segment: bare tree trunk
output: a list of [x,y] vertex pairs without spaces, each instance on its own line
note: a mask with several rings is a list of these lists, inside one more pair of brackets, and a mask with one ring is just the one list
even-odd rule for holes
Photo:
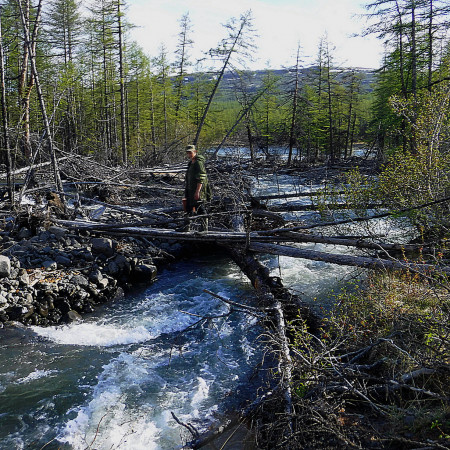
[[299,82],[300,48],[300,44],[297,49],[297,54],[295,70],[295,83],[293,92],[292,105],[292,112],[290,129],[289,138],[289,149],[288,160],[287,164],[291,166],[292,159],[293,149],[295,141],[295,132],[297,117],[296,119],[297,113],[298,104],[299,86]]
[[[224,144],[228,138],[239,124],[245,116],[247,117],[251,109],[259,98],[271,87],[271,85],[260,91],[252,100],[242,112],[238,117],[233,125],[226,134],[221,142],[217,147],[213,153],[212,158],[216,158],[217,154]],[[250,150],[252,163],[254,161],[252,147]],[[251,131],[247,124],[247,130],[251,136]],[[250,141],[250,135],[249,138]]]
[[1,105],[2,115],[3,137],[4,142],[5,158],[7,173],[7,182],[8,194],[11,205],[14,203],[13,191],[12,182],[12,165],[10,147],[8,123],[6,100],[5,72],[4,61],[4,56],[2,36],[1,17],[2,19],[2,6],[0,6],[0,65],[1,87]]
[[249,12],[242,16],[239,28],[235,35],[233,36],[233,40],[231,46],[226,52],[223,65],[220,71],[218,76],[208,100],[207,104],[204,110],[197,129],[196,135],[193,141],[194,146],[198,144],[199,137],[207,116],[208,112],[216,93],[220,83],[222,79],[229,64],[231,57],[238,47],[245,29],[249,25],[251,16]]
[[434,17],[433,0],[429,0],[429,8],[430,8],[429,12],[428,35],[428,41],[429,39],[428,46],[428,89],[431,93],[432,87],[433,63],[433,41],[434,43],[433,34],[433,21]]
[[250,243],[249,249],[256,252],[280,255],[326,262],[341,265],[348,265],[371,269],[392,270],[408,270],[425,275],[439,273],[450,274],[450,267],[439,267],[433,264],[411,263],[394,260],[381,259],[372,257],[334,254],[303,249],[292,247],[273,244],[254,243]]
[[[30,53],[28,47],[31,47],[33,53],[35,51],[36,41],[36,36],[38,27],[38,23],[36,21],[35,24],[31,41],[29,35],[23,37],[24,41],[23,46],[22,60],[19,77],[18,90],[19,99],[23,117],[22,119],[23,127],[23,146],[24,154],[27,159],[32,160],[33,156],[33,152],[30,134],[30,103],[31,93],[34,86],[34,78],[32,75],[28,77]],[[30,0],[17,0],[23,19],[27,25],[30,23]],[[22,4],[24,1],[24,7]]]
[[117,0],[117,9],[118,31],[118,36],[119,66],[120,88],[120,96],[121,102],[120,106],[121,124],[121,132],[122,154],[122,161],[124,165],[127,165],[128,160],[127,141],[126,118],[126,113],[125,115],[126,107],[125,88],[124,69],[123,46],[122,16],[121,7],[121,0]]
[[[62,192],[63,190],[62,182],[60,176],[55,150],[53,143],[50,126],[45,105],[45,103],[40,84],[36,64],[36,59],[31,45],[28,25],[20,2],[20,0],[18,1],[19,7],[24,32],[26,39],[26,43],[29,55],[32,72],[36,87],[44,123],[45,131],[47,135],[47,140],[53,168],[55,184],[58,191]],[[42,0],[39,0],[36,16],[36,22],[35,31],[37,28],[37,24],[40,19],[42,4]],[[65,204],[64,196],[61,196],[61,201]]]

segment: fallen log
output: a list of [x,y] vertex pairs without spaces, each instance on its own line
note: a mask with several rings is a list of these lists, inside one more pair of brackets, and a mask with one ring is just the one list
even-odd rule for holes
[[[269,207],[270,211],[277,212],[290,212],[315,211],[319,209],[318,205],[312,204],[307,204],[301,205],[293,203],[285,203],[281,205],[273,205]],[[326,205],[327,210],[344,210],[355,209],[355,205],[351,205],[344,203],[331,203]],[[376,203],[366,204],[366,208],[369,209],[380,208],[381,205]]]
[[[362,239],[334,236],[326,236],[288,231],[275,234],[268,234],[264,231],[242,232],[223,231],[195,232],[182,232],[161,228],[149,228],[147,222],[104,223],[78,220],[74,221],[55,219],[55,222],[68,228],[83,229],[91,231],[123,233],[133,235],[146,236],[164,240],[191,241],[225,243],[230,242],[243,244],[261,242],[317,243],[350,247],[355,247],[361,249],[395,251],[414,252],[424,248],[422,244],[405,244],[373,243]],[[140,216],[157,220],[159,225],[165,221],[163,217],[137,211]],[[125,212],[131,214],[136,211],[127,208]],[[170,210],[161,210],[162,214]],[[167,218],[167,222],[174,220]],[[199,219],[203,216],[195,216]],[[101,204],[103,202],[95,201]]]
[[[22,173],[25,173],[31,169],[29,168],[37,169],[49,166],[53,163],[49,161],[41,163],[37,164],[33,164],[32,166],[27,166],[20,169],[17,169],[11,172],[11,175],[18,175]],[[6,172],[0,172],[0,178],[3,179],[7,177],[7,176]],[[62,157],[57,159],[58,163],[68,159],[68,157]]]
[[310,192],[303,192],[284,194],[274,194],[270,195],[252,196],[251,198],[259,201],[268,200],[272,200],[292,198],[303,197],[310,197],[323,195],[327,196],[332,195],[341,195],[345,193],[345,191],[341,191],[329,193],[320,191],[314,191]]
[[[235,262],[247,276],[252,283],[258,295],[257,298],[260,305],[268,315],[268,320],[272,323],[272,328],[276,331],[276,335],[273,340],[277,345],[279,386],[283,396],[284,404],[283,412],[289,417],[292,417],[292,394],[291,390],[293,366],[286,329],[284,310],[286,306],[287,301],[294,302],[294,297],[283,287],[280,280],[274,277],[270,277],[268,269],[260,263],[249,253],[240,251],[233,247],[227,245],[227,249]],[[290,421],[288,428],[285,432],[291,434],[293,430],[293,426]],[[303,308],[309,315],[310,311],[309,308]],[[283,298],[283,305],[280,303]]]
[[288,289],[284,287],[279,277],[271,277],[269,269],[259,262],[251,253],[237,249],[236,247],[228,245],[223,245],[227,250],[234,261],[248,278],[257,292],[262,307],[273,307],[273,298],[280,300],[284,312],[288,317],[288,321],[297,318],[299,314],[313,334],[320,328],[321,318],[311,310],[308,304],[304,303],[299,297],[291,293]]
[[313,234],[292,232],[289,231],[280,235],[288,237],[294,242],[313,243],[318,243],[332,245],[339,245],[349,247],[354,247],[362,249],[411,252],[428,249],[422,244],[399,244],[383,243],[369,242],[360,237],[330,236],[317,235]]
[[409,262],[404,262],[397,260],[389,260],[363,256],[344,255],[328,253],[273,244],[267,244],[255,242],[249,243],[249,249],[254,252],[272,254],[319,261],[341,265],[355,266],[368,269],[397,270],[406,270],[428,276],[435,274],[441,274],[450,275],[450,267],[447,266],[441,267],[435,265]]
[[422,209],[439,204],[448,202],[450,199],[450,197],[446,197],[441,199],[410,207],[401,209],[396,211],[388,211],[384,213],[375,214],[370,216],[358,217],[333,221],[312,224],[292,227],[288,229],[286,228],[282,228],[271,230],[272,233],[276,232],[285,231],[295,231],[311,229],[319,227],[328,227],[346,224],[356,223],[368,221],[381,218],[392,217],[397,217],[408,212]]
[[168,191],[179,192],[184,191],[184,188],[161,186],[157,184],[130,184],[126,183],[103,181],[105,182],[97,181],[73,181],[71,182],[64,182],[62,186],[72,186],[92,185],[109,186],[120,187],[135,188],[153,190],[157,189],[158,190],[164,190]]
[[114,205],[97,200],[81,196],[66,193],[62,192],[55,192],[59,195],[62,195],[68,197],[74,198],[85,201],[87,203],[92,203],[96,204],[115,210],[128,214],[137,216],[145,218],[161,219],[161,217],[155,214],[150,213],[145,211],[124,206]]

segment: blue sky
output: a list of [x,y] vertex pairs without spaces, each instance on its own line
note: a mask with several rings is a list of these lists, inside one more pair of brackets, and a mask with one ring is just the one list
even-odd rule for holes
[[251,10],[254,18],[253,24],[258,36],[255,41],[258,48],[254,55],[256,61],[250,64],[252,69],[275,68],[294,65],[297,46],[300,42],[303,65],[313,64],[318,51],[318,43],[325,34],[331,45],[335,47],[334,54],[335,62],[341,66],[376,68],[380,65],[383,50],[381,42],[374,36],[364,38],[351,36],[362,32],[367,26],[366,18],[360,17],[365,11],[363,1],[359,0],[128,0],[127,18],[137,27],[132,33],[132,38],[138,42],[148,55],[156,56],[160,53],[161,43],[165,45],[170,57],[175,48],[177,34],[180,29],[179,21],[182,15],[188,12],[192,26],[192,38],[194,42],[194,50],[190,52],[193,60],[202,56],[202,52],[214,47],[227,35],[222,25],[232,17],[238,17],[247,10]]

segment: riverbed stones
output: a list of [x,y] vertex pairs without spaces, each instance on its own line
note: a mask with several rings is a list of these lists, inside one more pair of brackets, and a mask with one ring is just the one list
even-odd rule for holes
[[39,227],[33,228],[36,234],[28,239],[23,238],[19,241],[17,235],[3,231],[0,241],[3,249],[0,259],[0,326],[4,323],[20,322],[26,325],[52,325],[76,320],[84,314],[92,312],[97,304],[119,300],[132,288],[150,283],[156,278],[157,268],[153,262],[163,263],[173,260],[173,256],[162,251],[147,240],[129,237],[125,237],[118,240],[100,237],[93,237],[83,232],[79,233],[67,230],[63,227],[51,226],[47,229]]

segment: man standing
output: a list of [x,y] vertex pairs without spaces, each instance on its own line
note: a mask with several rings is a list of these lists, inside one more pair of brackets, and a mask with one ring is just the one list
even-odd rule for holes
[[[185,198],[183,198],[183,203],[184,209],[190,216],[198,214],[202,216],[206,214],[204,203],[211,199],[211,191],[205,167],[205,160],[203,156],[198,154],[195,145],[188,145],[186,148],[186,153],[190,161],[189,160],[185,178]],[[207,231],[208,227],[208,220],[206,217],[201,220],[201,226],[203,231]]]

